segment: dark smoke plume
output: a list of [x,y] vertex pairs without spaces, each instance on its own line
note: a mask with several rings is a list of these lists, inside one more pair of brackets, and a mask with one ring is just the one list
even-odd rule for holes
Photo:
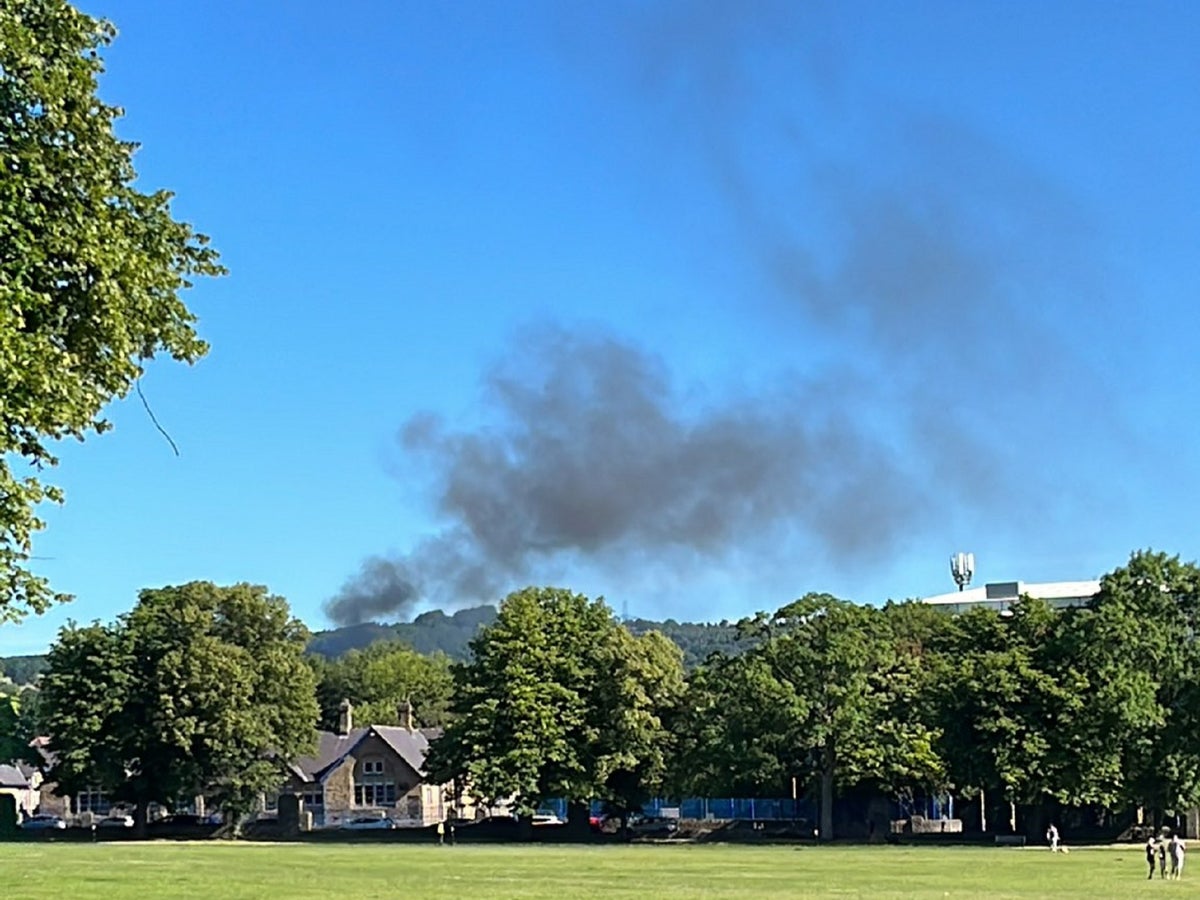
[[360,572],[343,586],[336,597],[327,604],[326,611],[334,622],[352,624],[380,617],[407,617],[421,598],[417,586],[412,582],[405,566],[397,561],[378,556],[373,556],[364,560]]
[[613,566],[663,567],[708,566],[771,541],[790,542],[797,532],[811,536],[814,551],[840,561],[854,560],[892,544],[901,534],[897,525],[923,501],[885,443],[876,440],[844,407],[847,392],[796,382],[769,393],[697,404],[675,387],[657,358],[619,339],[546,329],[522,336],[520,354],[487,373],[485,400],[499,424],[491,431],[451,432],[431,414],[414,417],[400,431],[404,450],[428,460],[436,474],[436,503],[449,528],[402,558],[370,561],[327,609],[334,621],[347,622],[409,610],[419,593],[446,604],[498,599],[498,593],[564,559],[574,557]]
[[[524,335],[483,379],[490,427],[456,432],[430,413],[411,418],[400,432],[404,452],[427,462],[445,529],[397,559],[374,561],[328,608],[339,623],[411,609],[415,597],[446,604],[497,600],[505,590],[580,563],[617,572],[661,572],[664,576],[789,557],[798,573],[809,563],[883,566],[900,547],[931,530],[987,519],[993,529],[1022,519],[995,510],[1035,510],[1043,522],[1072,500],[1080,434],[1111,441],[1116,433],[1100,379],[1087,360],[1088,338],[1103,327],[1106,297],[1080,214],[1069,197],[1005,150],[948,117],[906,109],[892,97],[869,97],[879,115],[865,124],[832,45],[796,11],[810,5],[713,3],[711,16],[697,14],[694,4],[667,4],[629,15],[596,42],[611,50],[567,54],[593,63],[607,83],[627,82],[631,103],[645,111],[646,193],[669,209],[673,200],[658,178],[688,152],[711,174],[709,189],[725,212],[730,254],[749,261],[750,276],[735,300],[749,328],[794,341],[798,372],[780,373],[775,386],[697,396],[697,386],[675,384],[657,354],[616,336],[552,328]],[[1021,466],[1015,448],[1031,440],[1042,450],[1036,470]],[[794,70],[762,64],[793,58]]]

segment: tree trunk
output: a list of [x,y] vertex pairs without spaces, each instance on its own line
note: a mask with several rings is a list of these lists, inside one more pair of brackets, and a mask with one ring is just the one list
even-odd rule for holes
[[135,830],[136,836],[140,839],[145,839],[147,835],[148,802],[144,800],[140,799],[135,804],[134,810]]
[[832,743],[827,743],[823,751],[821,778],[821,791],[819,840],[823,842],[830,841],[834,838],[833,819],[834,786],[835,764],[835,755]]
[[590,836],[590,806],[585,802],[569,801],[567,811],[567,834],[570,839],[578,841],[587,840]]

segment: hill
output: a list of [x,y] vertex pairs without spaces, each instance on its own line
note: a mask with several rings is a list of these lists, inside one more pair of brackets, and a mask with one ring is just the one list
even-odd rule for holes
[[32,684],[46,668],[47,664],[45,655],[29,655],[0,658],[0,676],[6,677],[18,685]]
[[[361,649],[381,640],[401,640],[425,655],[441,651],[455,660],[464,660],[468,657],[470,640],[496,618],[496,607],[480,606],[448,614],[438,609],[423,613],[410,622],[389,624],[367,623],[315,632],[308,647],[310,653],[336,658],[353,649]],[[670,619],[663,621],[635,618],[624,623],[635,635],[657,630],[673,640],[683,650],[685,666],[692,669],[714,651],[733,652],[736,644],[736,626],[728,622],[714,623],[683,623]],[[0,673],[19,685],[32,683],[46,665],[46,657],[38,655],[0,658]]]
[[[335,658],[352,649],[361,649],[379,640],[402,640],[422,653],[443,652],[455,660],[465,660],[469,652],[468,643],[481,628],[490,624],[496,618],[496,608],[491,605],[457,611],[450,615],[438,610],[421,614],[413,622],[384,625],[372,623],[350,626],[316,633],[309,646],[309,652]],[[663,621],[636,618],[625,621],[626,625],[635,635],[657,630],[673,640],[683,651],[685,664],[689,669],[695,667],[714,651],[733,652],[736,642],[736,626],[728,622],[714,623],[681,623],[671,619]]]
[[380,640],[401,640],[421,653],[428,654],[440,651],[457,660],[465,659],[468,653],[468,644],[478,631],[492,622],[496,616],[496,607],[483,606],[459,611],[449,615],[439,610],[422,613],[411,622],[390,624],[366,623],[314,633],[308,648],[309,652],[334,659],[353,649],[361,649]]

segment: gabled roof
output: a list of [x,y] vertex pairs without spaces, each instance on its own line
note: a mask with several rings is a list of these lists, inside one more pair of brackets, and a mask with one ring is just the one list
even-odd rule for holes
[[33,786],[28,775],[23,772],[18,766],[7,764],[0,764],[0,788],[31,789]]
[[348,734],[340,734],[323,731],[318,731],[317,750],[316,755],[300,757],[290,768],[304,781],[317,781],[336,763],[345,757],[351,747],[357,743],[368,728],[352,729]]
[[423,777],[425,773],[424,762],[430,744],[424,733],[418,730],[411,731],[404,727],[390,726],[370,726],[372,730],[387,744],[415,771]]
[[351,755],[366,737],[373,734],[381,740],[419,775],[424,776],[424,761],[428,751],[430,737],[437,737],[440,729],[414,730],[396,726],[374,726],[352,729],[347,735],[318,731],[317,754],[299,758],[290,768],[302,780],[312,782],[321,781],[347,757]]

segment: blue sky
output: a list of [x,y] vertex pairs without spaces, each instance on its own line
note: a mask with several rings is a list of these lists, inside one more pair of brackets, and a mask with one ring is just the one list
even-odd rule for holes
[[643,616],[715,621],[775,607],[813,589],[868,603],[948,591],[950,553],[973,550],[980,581],[1096,578],[1144,546],[1196,557],[1197,295],[1200,284],[1200,11],[1188,3],[427,3],[210,0],[204,4],[94,0],[83,8],[118,25],[101,94],[127,111],[119,132],[138,142],[141,184],[176,191],[175,213],[212,237],[231,273],[187,293],[212,353],[194,368],[156,361],[142,382],[145,394],[182,453],[176,458],[134,396],[111,407],[112,433],[60,448],[67,505],[47,512],[36,565],[76,601],[0,633],[0,653],[41,652],[65,620],[110,619],[131,607],[139,589],[195,579],[268,584],[313,628],[370,614],[390,621],[427,607],[476,604],[528,583],[561,583]]

